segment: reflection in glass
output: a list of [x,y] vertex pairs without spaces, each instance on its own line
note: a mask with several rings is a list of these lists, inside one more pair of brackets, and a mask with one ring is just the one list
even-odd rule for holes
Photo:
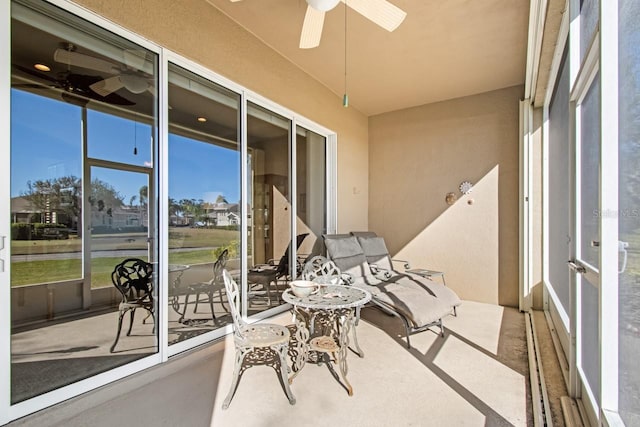
[[174,344],[210,331],[231,322],[221,274],[222,268],[226,268],[237,276],[240,268],[240,164],[240,150],[238,126],[239,95],[173,64],[169,64],[169,178],[169,283],[169,343]]
[[[111,281],[111,274],[118,262],[126,257],[138,257],[153,263],[157,260],[157,221],[156,172],[153,168],[157,140],[156,97],[157,55],[44,2],[13,1],[11,9],[11,218],[12,224],[11,257],[11,402],[19,402],[157,352],[158,344],[152,321],[142,322],[143,316],[138,314],[129,337],[124,330],[115,352],[109,351],[117,334],[119,295]],[[46,63],[50,72],[35,69],[37,63]],[[157,289],[153,274],[150,287]],[[133,155],[137,143],[139,152]]]
[[298,126],[296,133],[296,179],[297,201],[297,218],[296,225],[298,234],[309,233],[298,250],[297,257],[300,263],[311,256],[324,253],[322,235],[326,233],[326,137]]
[[592,42],[598,26],[600,1],[598,0],[581,0],[580,11],[580,61],[583,61]]
[[620,0],[619,7],[619,214],[620,265],[619,286],[619,412],[627,426],[640,425],[640,370],[637,365],[640,355],[640,250],[640,195],[638,184],[640,175],[640,81],[638,77],[640,68],[640,3],[636,0]]
[[248,103],[247,129],[248,157],[248,185],[250,221],[250,246],[248,254],[249,267],[248,278],[249,283],[248,308],[250,312],[260,311],[279,303],[280,299],[278,289],[282,290],[291,273],[289,243],[291,239],[291,211],[289,175],[290,167],[289,145],[291,124],[289,120],[253,103]]

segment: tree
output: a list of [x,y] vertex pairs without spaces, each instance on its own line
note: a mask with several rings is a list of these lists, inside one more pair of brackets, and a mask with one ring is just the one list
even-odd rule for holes
[[79,178],[72,175],[45,180],[28,181],[27,186],[28,190],[21,195],[30,202],[34,208],[42,212],[41,222],[49,222],[53,220],[51,214],[55,212],[58,217],[62,214],[67,217],[61,220],[67,225],[72,228],[80,222],[81,206],[81,182]]
[[109,184],[96,178],[94,178],[91,183],[91,190],[89,198],[89,202],[92,208],[97,210],[99,212],[105,211],[108,216],[112,216],[114,208],[118,208],[124,206],[124,197],[122,196]]
[[224,195],[221,194],[217,196],[216,200],[216,204],[223,203],[228,204],[228,202]]
[[149,186],[145,185],[139,188],[139,201],[140,205],[144,208],[146,208],[148,199],[148,187]]

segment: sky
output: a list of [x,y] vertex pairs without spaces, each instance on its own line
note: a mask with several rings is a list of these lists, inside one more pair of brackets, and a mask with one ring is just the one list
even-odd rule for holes
[[[16,198],[28,190],[27,182],[55,178],[68,175],[82,176],[82,138],[81,119],[82,109],[74,105],[12,88],[11,112],[12,116],[11,143],[11,196]],[[202,199],[213,203],[220,193],[230,202],[238,202],[240,194],[239,176],[240,162],[239,152],[175,135],[169,135],[169,197],[176,199]],[[151,166],[151,129],[149,125],[95,111],[87,110],[88,155],[94,158],[141,166]],[[146,174],[113,170],[100,167],[92,167],[92,176],[110,184],[122,195],[125,203],[129,203],[131,197],[139,194],[140,186],[149,184]],[[138,155],[133,155],[135,147]]]

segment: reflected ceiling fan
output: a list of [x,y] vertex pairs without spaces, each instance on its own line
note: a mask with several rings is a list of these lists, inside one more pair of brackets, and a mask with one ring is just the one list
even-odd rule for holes
[[[395,30],[403,21],[407,13],[396,6],[385,0],[306,0],[307,4],[307,9],[304,20],[301,34],[299,47],[303,49],[313,48],[318,46],[321,38],[324,21],[325,13],[335,8],[340,1],[344,2],[348,6],[368,19],[390,32]],[[231,0],[229,1],[236,2],[241,0]]]
[[[115,105],[135,105],[135,103],[115,93],[111,93],[104,96],[94,92],[91,88],[92,85],[102,80],[102,77],[73,73],[66,71],[58,73],[57,77],[53,77],[44,73],[16,64],[11,64],[15,69],[21,72],[46,83],[22,83],[12,84],[13,87],[33,89],[56,89],[60,91],[60,97],[65,101],[75,105],[84,106],[91,99]],[[26,81],[35,81],[32,79],[26,79]]]
[[133,50],[123,50],[123,66],[96,57],[81,53],[75,51],[75,46],[69,43],[62,47],[55,50],[53,58],[57,62],[71,66],[83,68],[114,75],[106,78],[101,78],[97,80],[88,87],[99,95],[106,97],[123,88],[134,94],[139,94],[147,91],[155,95],[155,91],[153,80],[145,72],[146,61],[145,52]]

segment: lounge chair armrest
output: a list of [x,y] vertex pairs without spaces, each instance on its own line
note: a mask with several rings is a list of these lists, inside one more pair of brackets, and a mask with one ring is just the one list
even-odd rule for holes
[[393,262],[397,262],[404,263],[404,267],[406,270],[411,269],[411,265],[410,265],[409,261],[404,260],[392,259]]
[[352,275],[348,273],[341,273],[339,278],[347,284],[351,284],[354,283],[354,279]]
[[386,280],[391,278],[394,274],[389,270],[381,268],[375,264],[370,264],[371,270],[372,273],[377,277],[382,280]]

